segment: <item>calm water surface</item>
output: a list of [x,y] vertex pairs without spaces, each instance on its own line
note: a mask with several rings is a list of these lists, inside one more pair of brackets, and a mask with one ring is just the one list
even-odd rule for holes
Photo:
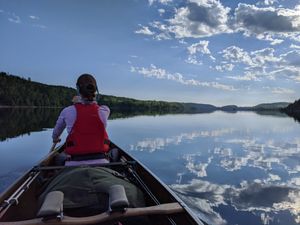
[[[233,114],[221,112],[206,114],[151,116],[140,116],[131,118],[110,120],[108,130],[111,139],[121,147],[138,159],[174,190],[183,201],[203,220],[210,224],[249,225],[272,224],[291,225],[300,223],[300,124],[288,117],[260,115],[250,112],[241,112]],[[13,138],[1,138],[5,141],[0,142],[0,192],[47,153],[51,145],[51,135],[52,129],[41,129],[41,130]]]

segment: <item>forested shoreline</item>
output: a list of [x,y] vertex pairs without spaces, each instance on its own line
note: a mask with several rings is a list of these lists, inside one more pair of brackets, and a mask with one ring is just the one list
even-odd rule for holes
[[[268,103],[247,107],[240,107],[233,105],[218,107],[209,104],[191,103],[172,102],[148,100],[139,100],[131,98],[111,96],[112,95],[101,95],[98,99],[98,103],[108,105],[115,115],[120,114],[137,115],[142,114],[151,115],[173,113],[203,113],[212,112],[216,110],[220,110],[230,112],[245,111],[266,112],[283,112],[299,120],[300,116],[300,99],[292,104],[286,102]],[[54,85],[49,85],[33,81],[31,79],[9,74],[4,72],[0,72],[0,108],[9,107],[16,107],[20,108],[25,107],[61,108],[72,104],[72,99],[77,93],[75,89],[69,87]]]
[[[6,72],[0,72],[0,107],[64,107],[73,103],[71,101],[76,94],[76,90],[74,88],[52,85],[48,85],[37,82],[31,81],[31,79],[5,73]],[[159,114],[162,113],[178,113],[184,111],[184,105],[180,103],[176,103],[160,101],[145,101],[129,98],[104,95],[99,98],[99,104],[106,104],[114,111],[130,112],[137,111],[147,113],[155,112]]]
[[8,74],[1,71],[0,76],[0,105],[5,106],[48,106],[57,107],[64,106],[70,103],[70,99],[77,93],[74,89],[62,86],[48,85],[36,82],[30,80],[30,78],[26,79],[18,76]]
[[293,103],[289,105],[284,109],[283,110],[285,113],[292,117],[299,122],[300,122],[300,99],[298,100],[297,100]]

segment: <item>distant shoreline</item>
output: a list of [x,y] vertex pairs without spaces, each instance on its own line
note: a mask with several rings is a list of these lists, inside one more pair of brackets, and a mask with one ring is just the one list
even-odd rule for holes
[[62,108],[65,106],[58,106],[60,107],[56,106],[14,106],[4,105],[0,105],[0,109],[3,108]]
[[[192,109],[181,111],[183,112],[174,111],[174,113],[183,113],[181,114],[190,113],[204,113],[208,112],[221,111],[233,113],[235,112],[242,111],[265,112],[282,112],[282,108],[266,108],[246,107],[237,107],[239,106],[231,107],[218,107],[214,106],[214,108],[208,110],[206,109]],[[67,106],[24,106],[6,105],[0,105],[0,109],[19,108],[24,109],[28,108],[29,109],[37,108],[52,109],[58,109],[66,107]],[[115,111],[120,113],[120,109],[119,109]],[[141,112],[138,110],[136,110],[136,112]]]

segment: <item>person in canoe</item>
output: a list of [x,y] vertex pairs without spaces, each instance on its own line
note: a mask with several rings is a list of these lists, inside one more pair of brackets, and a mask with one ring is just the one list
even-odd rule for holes
[[76,85],[78,93],[80,97],[76,97],[74,104],[63,109],[60,114],[57,121],[52,134],[53,143],[57,143],[60,142],[60,136],[65,128],[67,129],[68,135],[66,139],[66,147],[65,152],[67,155],[66,165],[70,165],[91,164],[108,162],[107,158],[107,154],[109,150],[109,139],[106,130],[107,122],[110,112],[109,107],[104,105],[98,105],[96,99],[96,95],[98,91],[96,79],[91,74],[81,74],[77,80]]

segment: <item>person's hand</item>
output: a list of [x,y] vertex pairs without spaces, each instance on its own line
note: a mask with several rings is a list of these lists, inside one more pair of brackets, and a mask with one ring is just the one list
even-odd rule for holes
[[55,139],[53,139],[53,143],[55,143],[55,144],[60,142],[62,140],[59,138]]

